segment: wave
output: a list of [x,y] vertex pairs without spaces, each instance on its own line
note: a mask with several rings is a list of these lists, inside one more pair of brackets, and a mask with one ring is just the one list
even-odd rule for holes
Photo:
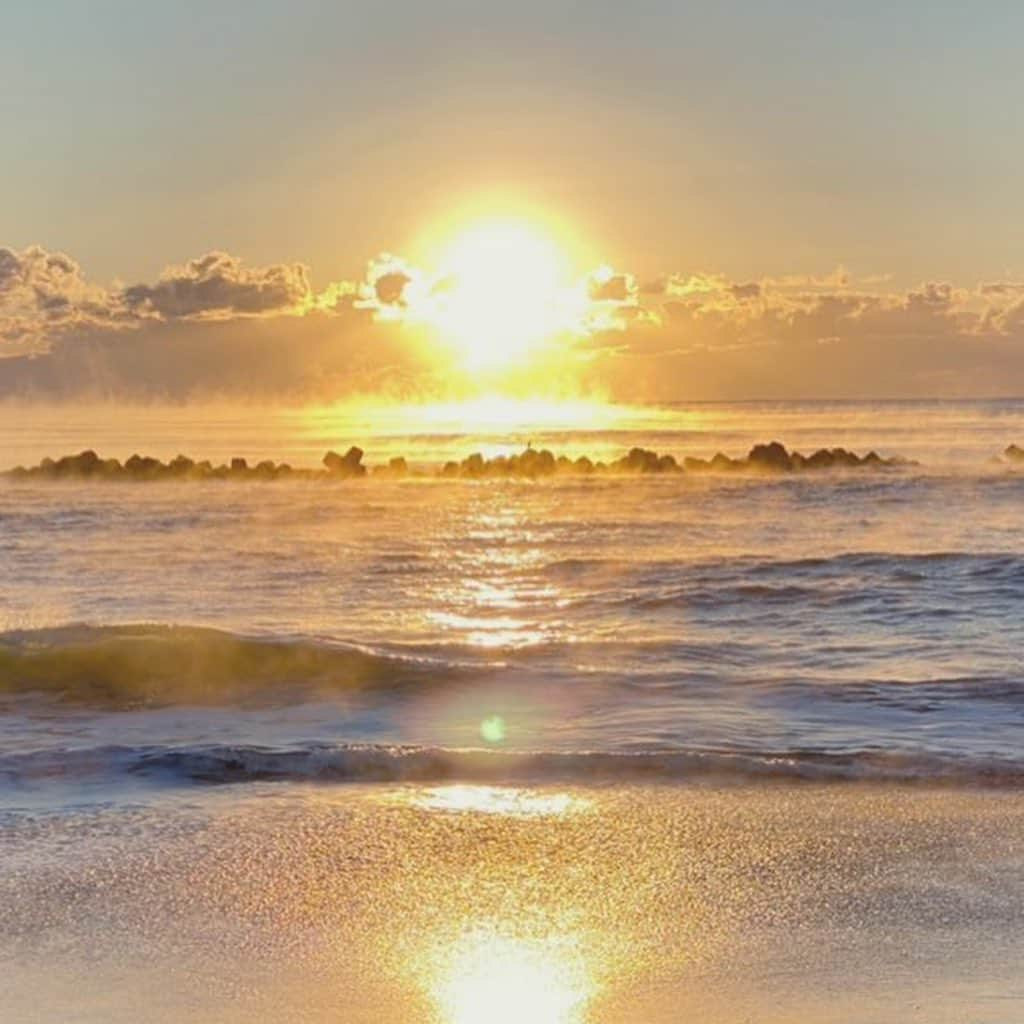
[[316,781],[340,783],[621,784],[692,782],[866,783],[958,787],[1013,788],[1024,786],[1024,761],[1001,758],[972,758],[866,749],[839,754],[814,751],[765,752],[727,752],[711,750],[640,752],[528,752],[391,745],[317,743],[286,747],[247,745],[159,746],[105,746],[0,756],[0,776],[17,783],[66,777],[78,781],[89,775],[147,777],[173,781],[223,784],[268,781]]
[[973,614],[981,601],[1002,601],[1015,607],[1024,597],[1024,557],[1017,554],[955,551],[911,552],[854,551],[814,557],[771,557],[742,554],[693,559],[686,558],[629,562],[599,556],[558,559],[537,568],[538,575],[574,589],[573,609],[614,608],[636,613],[691,608],[730,612],[738,618],[766,609],[802,606],[818,609],[870,608],[918,587],[919,601],[912,607],[900,609],[901,617],[952,617]]
[[97,626],[81,625],[0,633],[0,693],[44,692],[68,701],[119,706],[189,703],[212,704],[270,697],[307,696],[312,692],[398,689],[453,679],[482,666],[411,654],[383,652],[331,640],[300,637],[272,638],[239,635],[207,627],[136,624]]

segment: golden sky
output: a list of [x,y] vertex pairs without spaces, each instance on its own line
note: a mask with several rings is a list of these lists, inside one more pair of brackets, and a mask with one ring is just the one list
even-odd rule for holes
[[307,0],[285,8],[263,1],[200,10],[68,1],[12,12],[0,42],[6,101],[0,108],[6,198],[0,241],[0,396],[170,398],[232,395],[328,399],[375,392],[445,395],[497,388],[512,393],[593,393],[629,399],[982,395],[1024,393],[1024,264],[1019,239],[1021,141],[1016,125],[1022,7],[1013,4],[824,6],[806,3],[708,5],[545,2],[400,4],[359,9]]

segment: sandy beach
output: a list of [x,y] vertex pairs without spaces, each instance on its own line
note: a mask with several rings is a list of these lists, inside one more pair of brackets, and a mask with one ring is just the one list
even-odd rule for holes
[[832,1021],[1017,1022],[1024,1014],[1019,954],[1024,926],[1024,800],[1017,793],[815,785],[525,788],[472,786],[300,785],[212,786],[155,801],[143,791],[121,804],[84,804],[70,821],[56,822],[45,806],[5,815],[0,860],[0,954],[6,1019],[21,1022],[234,1024],[241,1021],[326,1022],[422,1021],[443,1024],[527,1021],[537,1024],[620,1024],[706,1020],[724,1023]]

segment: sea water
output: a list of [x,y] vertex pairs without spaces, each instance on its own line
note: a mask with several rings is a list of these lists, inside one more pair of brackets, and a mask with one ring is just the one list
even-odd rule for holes
[[[325,449],[361,444],[371,465],[401,453],[424,475],[402,480],[134,483],[0,482],[0,875],[6,897],[0,950],[17,968],[8,977],[22,1019],[69,1020],[92,954],[101,959],[106,996],[92,992],[80,1020],[117,1021],[166,970],[170,952],[160,915],[188,935],[194,1020],[226,1020],[262,987],[259,978],[200,973],[207,941],[189,933],[189,906],[224,940],[278,965],[317,937],[330,850],[289,890],[287,855],[268,852],[286,834],[309,843],[336,842],[338,858],[395,858],[402,842],[444,858],[445,827],[396,824],[398,813],[430,814],[435,794],[442,815],[493,812],[514,822],[525,863],[541,856],[525,819],[568,816],[581,859],[600,864],[631,830],[662,848],[646,875],[675,906],[680,878],[663,870],[674,832],[697,813],[680,795],[691,785],[723,787],[725,814],[738,814],[736,788],[774,786],[768,825],[708,826],[721,843],[763,834],[768,858],[741,857],[748,884],[810,839],[799,830],[783,842],[779,787],[796,787],[792,815],[820,820],[853,784],[884,786],[889,795],[842,812],[851,861],[825,843],[826,866],[790,865],[802,893],[839,884],[848,868],[860,879],[842,899],[854,900],[873,859],[863,836],[891,845],[879,862],[919,928],[933,906],[890,864],[901,841],[925,860],[967,826],[990,854],[1018,811],[974,800],[1015,800],[1024,776],[1024,473],[995,457],[1024,435],[1024,402],[720,404],[625,412],[608,419],[467,425],[450,414],[394,417],[327,410],[54,410],[9,406],[0,415],[0,460],[5,466],[92,447],[105,456],[269,457],[314,466]],[[447,458],[536,447],[612,459],[637,444],[677,456],[743,455],[752,443],[776,439],[801,452],[839,445],[917,462],[887,470],[465,480],[436,479],[432,471]],[[1019,850],[1005,851],[981,878],[948,877],[973,899],[949,911],[975,944],[1019,933]],[[383,1010],[367,965],[336,1003],[342,1019],[427,1019],[426,1009]],[[254,864],[266,905],[236,916],[231,864]],[[33,1003],[41,964],[55,964],[65,992],[51,1005]],[[645,804],[663,807],[669,834],[614,811]],[[287,908],[289,949],[266,945],[276,898]],[[867,927],[865,913],[812,914],[821,929]],[[643,898],[614,897],[626,918],[652,898],[642,877],[627,877]],[[123,937],[154,944],[151,964],[132,961]],[[394,868],[406,887],[393,912],[416,900],[416,876]],[[274,1019],[331,1020],[320,1001],[304,1016],[277,1009]],[[180,869],[192,850],[209,859],[208,872]],[[611,801],[599,825],[575,808]],[[344,900],[362,906],[348,860]],[[575,1006],[535,1019],[577,1020]],[[634,941],[657,940],[631,917]],[[669,1019],[671,1000],[642,1019]],[[290,1005],[277,977],[274,1007]],[[188,999],[165,1016],[185,1019]],[[926,825],[900,829],[919,812]],[[356,822],[347,833],[334,811]]]

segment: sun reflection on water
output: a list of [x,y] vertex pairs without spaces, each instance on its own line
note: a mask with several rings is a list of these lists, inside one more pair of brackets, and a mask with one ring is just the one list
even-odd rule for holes
[[578,943],[568,938],[524,939],[481,929],[467,934],[455,944],[437,975],[432,993],[443,1024],[580,1024],[586,1006],[593,995],[594,986]]
[[490,786],[466,784],[453,784],[418,791],[413,802],[420,807],[432,810],[476,812],[517,817],[536,817],[559,816],[584,810],[589,806],[590,802],[584,798],[565,792],[546,792],[506,786]]
[[568,601],[555,584],[537,577],[536,572],[544,564],[543,537],[527,526],[525,509],[489,492],[467,509],[459,523],[460,546],[451,552],[452,575],[434,591],[434,608],[427,613],[428,621],[471,646],[481,648],[520,648],[538,645],[560,634],[563,624],[551,611],[562,608]]

